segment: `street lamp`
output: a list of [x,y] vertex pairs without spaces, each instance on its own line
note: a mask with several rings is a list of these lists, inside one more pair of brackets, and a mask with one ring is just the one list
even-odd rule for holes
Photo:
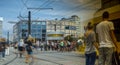
[[28,14],[28,36],[31,35],[31,11],[29,11]]

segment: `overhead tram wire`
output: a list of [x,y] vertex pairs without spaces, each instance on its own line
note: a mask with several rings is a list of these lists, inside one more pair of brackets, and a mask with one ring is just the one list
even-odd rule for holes
[[[26,9],[28,10],[29,9],[26,3],[28,2],[28,0],[25,1],[25,2],[23,0],[20,1],[22,2]],[[42,5],[45,5],[46,3],[49,3],[50,0],[46,0]],[[36,10],[33,9],[32,13],[33,12],[33,15],[34,15],[34,11],[36,11]],[[41,7],[41,5],[40,6]],[[35,12],[35,13],[37,13]],[[38,12],[38,11],[37,11]],[[20,14],[21,14],[21,13]]]
[[25,2],[22,0],[21,1],[26,8],[28,8],[28,6],[26,4],[28,0],[25,1]]
[[[48,2],[50,1],[48,0],[46,1],[42,4],[38,7],[41,7],[47,3]],[[35,11],[37,10],[32,10]]]
[[[31,35],[31,24],[30,26],[31,22],[31,11],[29,9],[28,14],[28,36]],[[23,0],[22,1],[25,6],[25,8],[26,6],[28,11],[29,7],[26,5],[26,2],[25,4]],[[30,8],[31,9],[40,10],[40,8]],[[47,8],[42,8],[42,10],[45,9],[49,9]]]
[[[43,9],[40,7],[47,7],[49,5],[55,2],[56,1],[52,1],[48,0],[47,1],[43,3],[43,4],[38,7],[39,8]],[[38,12],[40,11],[40,9],[35,12],[34,11],[32,15],[34,15]],[[53,10],[53,8],[48,8],[49,9]],[[47,9],[47,8],[46,8],[46,9]]]
[[[54,0],[51,1],[51,0],[46,0],[43,4],[40,5],[39,7],[39,10],[34,10],[38,8],[33,9],[32,13],[33,12],[32,15],[36,14],[38,12],[40,11],[40,9],[42,9],[42,8],[40,8],[40,7],[43,7],[44,6],[44,7],[49,5],[55,2]],[[32,8],[30,8],[27,6],[27,4],[26,4],[28,0],[26,0],[25,2],[23,0],[21,0],[26,9],[27,8],[27,10],[30,9],[32,10]],[[53,10],[53,8],[45,8],[45,9],[50,9]],[[34,11],[36,11],[35,13]],[[44,9],[44,8],[43,8]],[[21,13],[20,14],[21,14]]]
[[[65,15],[70,14],[75,11],[77,9],[77,11],[80,10],[84,10],[82,9],[87,10],[95,10],[93,9],[88,8],[89,5],[87,4],[93,3],[93,1],[91,0],[83,4],[80,4],[80,5],[73,8],[69,10],[69,12],[65,13]],[[84,7],[84,5],[87,5],[87,6]],[[36,13],[37,12],[33,13],[36,14]],[[96,0],[95,2],[97,2]],[[58,14],[60,14],[59,12]],[[53,1],[52,0],[52,2],[53,2]],[[54,2],[55,2],[55,1],[54,0]],[[51,3],[50,2],[50,4],[51,4]],[[48,3],[48,5],[49,5],[49,4]],[[82,7],[81,8],[81,6],[82,6]],[[78,8],[79,8],[79,9],[78,10]],[[70,10],[71,10],[72,11],[70,11]],[[73,10],[74,10],[74,11],[73,11]]]
[[27,16],[24,16],[24,18],[21,14],[22,10],[24,10],[25,7],[27,11],[27,9],[28,7],[26,3],[29,1],[27,0],[23,1],[25,0],[21,0],[21,4],[22,3],[24,7],[22,8],[21,9],[20,13],[19,11],[19,16],[16,18],[19,18],[21,20],[27,18]]
[[27,20],[24,18],[29,18],[26,16],[23,17],[20,12],[19,15],[17,18],[19,18],[21,20]]
[[[73,13],[77,11],[88,10],[94,10],[89,8],[88,9],[89,5],[87,4],[91,3],[89,1],[89,3],[81,4],[80,5],[73,8],[69,10],[70,11],[66,13],[63,15],[67,15]],[[83,6],[86,5],[88,6]]]
[[[80,5],[73,8],[69,10],[69,12],[65,13],[65,15],[70,14],[76,11],[89,10],[95,10],[99,8],[97,8],[93,9],[95,8],[88,8],[92,5],[94,4],[89,4],[94,2],[90,0],[90,1],[83,4],[80,4]],[[96,4],[98,2],[96,1],[93,3]],[[86,6],[85,7],[85,5],[86,5]],[[71,10],[72,11],[70,11],[70,10]]]

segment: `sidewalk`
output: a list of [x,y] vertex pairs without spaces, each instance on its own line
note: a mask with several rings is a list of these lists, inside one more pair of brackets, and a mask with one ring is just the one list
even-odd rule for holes
[[7,58],[2,62],[0,62],[0,65],[85,65],[84,62],[85,60],[84,55],[80,54],[75,54],[78,52],[66,52],[62,53],[64,52],[50,51],[37,51],[39,52],[35,51],[34,50],[34,55],[36,58],[36,60],[32,63],[25,63],[25,57],[21,58],[19,58],[18,52],[16,55],[14,52],[14,48],[10,48],[10,55],[5,57]]

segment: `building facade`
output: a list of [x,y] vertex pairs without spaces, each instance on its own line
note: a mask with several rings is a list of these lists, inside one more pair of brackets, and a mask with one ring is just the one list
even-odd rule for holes
[[[31,23],[31,29],[30,33],[31,31],[31,36],[41,41],[45,41],[46,39],[46,21],[44,21],[32,20]],[[28,37],[28,24],[27,20],[22,20],[20,21],[14,25],[13,29],[14,37],[14,41],[18,41],[22,38],[24,38]]]
[[79,21],[80,21],[78,17],[76,16],[71,16],[71,18],[63,18],[60,20],[55,20],[47,21],[47,40],[63,40],[65,36],[69,35],[73,35],[74,37],[78,37],[79,33],[80,33],[79,28],[80,30]]
[[[80,29],[78,17],[76,16],[72,16],[69,18],[63,19],[63,18],[60,20],[46,20],[48,21],[33,20],[31,22],[31,36],[41,41],[52,40],[63,40],[65,36],[69,35],[73,35],[74,37],[78,37],[79,33],[80,33],[79,30]],[[14,41],[18,41],[22,38],[26,38],[28,35],[28,24],[27,20],[22,20],[20,21],[14,25],[13,29],[14,37],[13,36],[14,40]]]

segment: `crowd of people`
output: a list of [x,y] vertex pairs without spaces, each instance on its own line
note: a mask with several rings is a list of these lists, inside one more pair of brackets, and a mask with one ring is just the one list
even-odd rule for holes
[[62,52],[67,51],[71,51],[75,50],[76,45],[76,41],[71,42],[64,40],[60,40],[62,41],[47,41],[46,43],[44,42],[42,43],[41,41],[40,43],[41,52],[43,48],[45,51],[50,51],[50,50],[54,51],[58,51]]
[[42,51],[53,51],[62,52],[66,52],[75,51],[76,49],[77,41],[73,41],[71,42],[66,40],[62,40],[56,41],[56,40],[40,42],[39,40],[36,40],[30,36],[26,39],[21,39],[18,41],[11,44],[8,44],[4,38],[3,41],[0,41],[0,61],[4,61],[5,60],[5,56],[10,54],[9,53],[9,51],[10,53],[9,48],[10,47],[14,48],[14,52],[15,54],[19,54],[19,58],[21,58],[25,57],[25,61],[26,63],[30,62],[30,58],[32,58],[33,61],[35,58],[33,55],[33,50]]
[[24,39],[20,39],[20,41],[15,43],[14,44],[13,46],[15,50],[14,52],[17,53],[19,53],[19,57],[22,58],[24,55],[26,59],[25,62],[28,63],[29,62],[29,58],[33,58],[33,61],[35,57],[33,55],[33,50],[37,50],[37,52],[40,51],[51,51],[66,52],[75,51],[76,49],[77,42],[75,41],[70,42],[70,41],[65,40],[55,41],[56,40],[52,41],[54,40],[51,41],[41,42],[38,40],[36,40],[30,36],[31,37],[27,37],[29,38],[25,40]]

